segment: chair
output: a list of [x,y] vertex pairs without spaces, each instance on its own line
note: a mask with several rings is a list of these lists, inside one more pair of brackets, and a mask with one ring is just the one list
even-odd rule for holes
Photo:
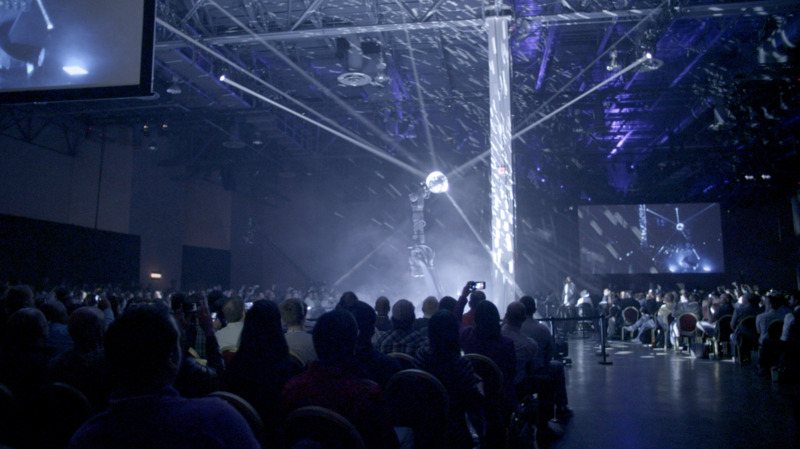
[[485,398],[484,409],[484,429],[477,429],[481,437],[481,447],[500,448],[505,446],[507,422],[503,408],[504,399],[502,390],[503,386],[503,375],[500,369],[492,359],[481,354],[470,353],[463,356],[470,361],[477,375],[481,378],[483,386],[483,393]]
[[741,320],[734,330],[736,337],[734,344],[734,356],[737,365],[742,365],[751,361],[751,353],[758,340],[757,333],[755,316],[748,316]]
[[366,449],[363,439],[357,429],[343,416],[327,408],[316,406],[306,406],[295,410],[288,415],[283,425],[283,448],[288,449],[300,447],[322,447],[328,449]]
[[18,432],[19,408],[15,396],[9,388],[0,383],[0,448],[5,444],[13,447],[17,444],[16,437]]
[[306,361],[298,354],[291,350],[289,350],[289,355],[293,362],[298,365],[301,369],[305,369],[307,365]]
[[260,442],[264,436],[264,424],[259,414],[251,404],[241,397],[232,393],[224,391],[216,391],[209,394],[208,397],[215,397],[223,400],[235,408],[245,419],[253,433]]
[[221,350],[222,356],[225,362],[226,366],[229,365],[238,350],[238,346],[233,345],[235,346],[228,346],[221,348]]
[[581,337],[585,338],[588,334],[592,327],[593,321],[585,318],[594,316],[594,310],[592,305],[588,303],[582,303],[577,306],[578,313],[578,317],[582,319],[577,322],[577,327],[576,329],[579,333]]
[[720,317],[715,324],[715,331],[714,336],[711,337],[711,342],[714,348],[715,353],[718,359],[721,351],[730,354],[730,336],[732,332],[731,323],[732,315],[725,315]]
[[[775,349],[769,350],[765,349],[764,342],[760,342],[758,346],[758,364],[761,369],[768,369],[779,362],[779,355],[777,354]],[[776,319],[769,322],[767,326],[767,339],[773,342],[779,342],[782,335],[784,321],[781,319]]]
[[777,319],[770,322],[767,327],[768,338],[775,340],[780,340],[783,330],[784,320],[780,319]]
[[[622,310],[621,317],[622,315],[623,321],[621,328],[621,338],[624,342],[625,338],[625,332],[626,334],[625,326],[631,326],[637,322],[639,318],[639,310],[632,306],[629,306]],[[632,331],[630,334],[632,335]]]
[[394,427],[410,427],[414,433],[414,449],[438,449],[444,445],[447,434],[449,400],[446,389],[442,383],[433,375],[425,371],[417,369],[407,369],[394,374],[387,383],[383,391]]
[[403,370],[416,368],[413,357],[405,353],[397,352],[393,352],[386,355],[397,360],[400,363],[402,371]]
[[690,313],[683,313],[677,318],[678,330],[678,346],[680,346],[683,339],[686,339],[687,344],[691,344],[696,341],[697,333],[697,326],[698,318],[694,315]]
[[[64,383],[50,383],[42,386],[33,400],[33,407],[29,410],[33,415],[26,420],[30,422],[36,422],[31,429],[30,435],[35,442],[32,446],[43,449],[61,449],[67,446],[72,436],[79,427],[94,414],[90,403],[84,394],[74,387]],[[41,420],[42,413],[48,417],[45,421]]]

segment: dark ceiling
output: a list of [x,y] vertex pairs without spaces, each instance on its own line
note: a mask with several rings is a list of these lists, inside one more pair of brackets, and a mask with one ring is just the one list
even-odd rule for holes
[[[412,185],[434,167],[450,174],[489,149],[489,70],[484,19],[487,15],[510,15],[511,83],[515,165],[520,194],[549,206],[582,203],[725,201],[735,205],[764,195],[785,195],[798,190],[798,121],[800,117],[799,8],[796,0],[734,1],[680,0],[561,0],[493,2],[477,0],[157,0],[155,99],[73,103],[47,106],[20,106],[4,111],[2,133],[20,137],[20,122],[27,119],[54,120],[68,116],[85,127],[109,122],[131,124],[143,147],[163,151],[162,166],[185,168],[186,176],[215,176],[229,188],[248,191],[265,198],[280,196],[281,184],[292,178],[309,179],[344,170],[353,175],[389,177]],[[618,75],[649,51],[655,58]],[[247,90],[219,81],[221,74]],[[409,166],[396,168],[386,155]]]

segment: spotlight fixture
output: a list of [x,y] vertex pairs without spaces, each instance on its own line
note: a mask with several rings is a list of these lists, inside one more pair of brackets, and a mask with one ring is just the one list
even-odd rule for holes
[[448,191],[449,187],[448,181],[446,176],[442,172],[438,171],[434,171],[429,174],[426,179],[425,184],[430,192],[435,193],[443,193]]
[[657,70],[662,67],[664,63],[663,60],[655,58],[651,52],[646,52],[643,56],[647,59],[641,63],[638,68],[638,72],[644,72]]

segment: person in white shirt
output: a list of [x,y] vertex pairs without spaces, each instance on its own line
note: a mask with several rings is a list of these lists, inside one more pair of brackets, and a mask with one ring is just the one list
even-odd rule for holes
[[319,359],[314,348],[312,335],[304,330],[303,326],[306,308],[303,302],[298,299],[287,299],[280,304],[279,308],[282,320],[288,327],[284,336],[289,347],[289,350],[301,358],[306,365]]
[[220,349],[224,349],[230,347],[238,347],[240,337],[244,322],[245,305],[243,299],[239,296],[234,296],[225,303],[222,308],[222,313],[224,314],[227,324],[224,328],[220,329],[215,333]]

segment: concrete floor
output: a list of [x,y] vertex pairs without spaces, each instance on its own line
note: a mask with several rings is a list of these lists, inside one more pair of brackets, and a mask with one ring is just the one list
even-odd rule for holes
[[569,338],[569,355],[573,364],[566,370],[569,405],[576,414],[565,427],[565,435],[548,446],[555,449],[578,448],[726,448],[800,448],[797,429],[792,411],[793,401],[800,396],[799,386],[771,382],[771,378],[758,376],[752,366],[736,366],[729,357],[718,360],[698,359],[672,350],[652,349],[635,342],[611,341],[606,353],[610,365],[603,365],[597,337]]

